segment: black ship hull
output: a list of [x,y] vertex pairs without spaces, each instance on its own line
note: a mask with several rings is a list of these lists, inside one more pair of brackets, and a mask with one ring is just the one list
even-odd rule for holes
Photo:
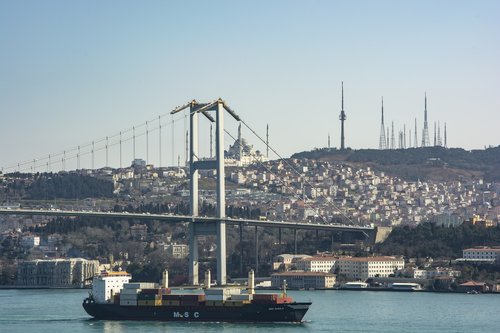
[[91,316],[97,319],[112,320],[146,320],[169,321],[188,321],[211,322],[301,322],[308,309],[311,304],[310,302],[297,302],[286,304],[263,304],[257,303],[245,304],[241,306],[214,306],[200,305],[188,306],[184,305],[170,306],[166,305],[158,306],[123,306],[116,304],[102,304],[86,299],[83,303],[84,310]]

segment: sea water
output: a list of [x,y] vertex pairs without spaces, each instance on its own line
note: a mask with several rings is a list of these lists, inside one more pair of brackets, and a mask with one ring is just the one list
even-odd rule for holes
[[500,295],[490,294],[469,295],[465,294],[450,294],[419,292],[324,291],[290,291],[289,295],[298,301],[309,301],[313,302],[302,324],[216,323],[133,321],[102,321],[90,319],[82,307],[82,300],[88,295],[88,290],[66,290],[58,289],[36,290],[0,290],[0,333],[63,333],[67,332],[76,333],[160,332],[190,332],[240,332],[244,333],[261,332],[425,332],[445,333],[500,332]]

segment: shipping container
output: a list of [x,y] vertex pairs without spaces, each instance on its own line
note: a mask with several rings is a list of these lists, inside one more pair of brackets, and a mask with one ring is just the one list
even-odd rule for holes
[[137,299],[140,300],[155,300],[155,296],[157,295],[153,294],[143,294],[141,293],[137,295]]
[[128,300],[133,300],[137,301],[137,294],[135,295],[128,295],[124,294],[126,295],[120,295],[120,301],[125,300],[130,301]]
[[140,292],[142,294],[151,294],[155,295],[157,294],[161,294],[161,289],[141,289]]
[[172,294],[168,294],[166,295],[162,295],[162,299],[165,300],[175,300],[180,301],[182,299],[182,295]]
[[216,301],[224,301],[230,298],[230,296],[228,295],[206,295],[205,298],[205,300]]
[[251,294],[240,294],[238,295],[231,295],[231,300],[251,300],[253,299],[253,295]]
[[182,300],[197,301],[204,301],[206,297],[204,294],[184,294],[186,295],[182,295]]
[[124,289],[153,289],[157,288],[157,284],[156,283],[146,282],[135,282],[133,283],[128,283],[124,284]]
[[239,300],[227,300],[224,304],[225,306],[232,307],[240,307],[244,305],[243,301]]
[[224,305],[224,301],[208,300],[206,300],[205,303],[206,306],[222,306]]
[[267,300],[274,301],[278,298],[278,294],[254,294],[253,297],[254,300]]
[[228,288],[215,288],[205,289],[205,291],[204,291],[207,296],[210,295],[227,295],[229,296],[235,294],[239,294],[241,293],[241,289],[239,288],[230,287]]
[[137,306],[137,300],[128,300],[120,299],[120,305],[123,306]]
[[180,305],[180,301],[178,300],[162,300],[161,303],[163,306],[178,306]]
[[122,289],[120,292],[120,294],[125,295],[135,295],[139,293],[140,291],[140,289],[134,289],[128,288],[130,289]]

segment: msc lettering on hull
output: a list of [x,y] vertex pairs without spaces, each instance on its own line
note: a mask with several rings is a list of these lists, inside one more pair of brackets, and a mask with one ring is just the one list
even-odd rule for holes
[[[188,318],[190,317],[190,313],[188,312],[180,313],[182,312],[173,312],[173,317],[176,318]],[[199,318],[199,312],[195,312],[191,315],[195,318]]]

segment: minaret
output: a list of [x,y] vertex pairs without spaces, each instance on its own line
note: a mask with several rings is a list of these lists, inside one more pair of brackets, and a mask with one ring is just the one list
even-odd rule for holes
[[267,123],[266,134],[266,158],[269,159],[269,126]]
[[344,121],[346,120],[346,116],[344,110],[344,103],[343,84],[343,80],[342,82],[342,107],[339,119],[340,119],[341,123],[341,144],[340,149],[343,150],[345,149],[345,145],[344,128]]
[[331,147],[330,142],[330,133],[328,133],[328,148],[330,148]]
[[426,92],[425,94],[425,98],[424,117],[424,124],[422,140],[422,147],[426,147],[430,146],[429,132],[428,130],[427,111],[427,105]]
[[408,148],[412,148],[412,143],[411,139],[412,140],[411,136],[412,132],[411,134],[411,129],[409,129],[409,133],[408,138],[409,139]]
[[384,122],[384,113],[383,98],[382,96],[381,107],[381,125],[379,143],[379,148],[380,150],[389,148],[386,145],[385,127]]

